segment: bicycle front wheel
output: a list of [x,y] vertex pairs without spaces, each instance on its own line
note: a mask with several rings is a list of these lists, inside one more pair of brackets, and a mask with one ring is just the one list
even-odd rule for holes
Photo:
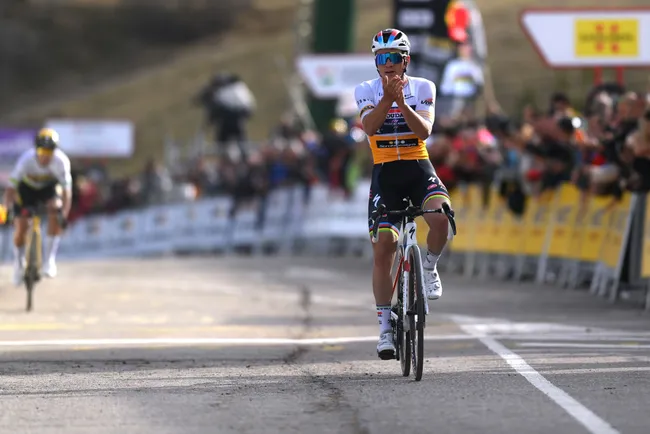
[[410,325],[410,335],[412,354],[412,361],[413,369],[416,381],[420,381],[423,375],[424,353],[424,341],[425,303],[427,302],[424,296],[424,292],[420,249],[414,245],[410,250],[409,255],[409,263],[410,267],[409,280],[409,305],[408,314]]
[[411,342],[410,333],[404,330],[408,320],[408,316],[404,317],[404,293],[403,278],[404,274],[403,261],[400,259],[403,258],[403,250],[400,249],[398,260],[397,277],[397,281],[396,290],[398,295],[397,297],[396,314],[398,318],[396,322],[397,323],[396,344],[398,355],[403,376],[407,378],[410,374],[411,362]]
[[33,292],[35,285],[39,277],[39,257],[38,250],[40,246],[39,234],[32,229],[32,231],[29,237],[28,245],[28,249],[26,253],[26,263],[24,279],[27,292],[26,311],[30,312],[33,308]]

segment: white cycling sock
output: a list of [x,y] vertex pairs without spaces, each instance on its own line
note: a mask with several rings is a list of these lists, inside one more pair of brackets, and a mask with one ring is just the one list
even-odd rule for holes
[[25,247],[24,246],[18,247],[14,245],[14,259],[16,263],[18,263],[20,259],[24,258],[25,251]]
[[46,256],[48,260],[49,261],[53,261],[56,259],[56,255],[61,237],[59,236],[49,236],[48,239],[47,255]]
[[435,254],[428,250],[427,251],[423,267],[424,268],[431,270],[436,268],[438,261],[440,257],[440,254]]
[[390,322],[391,314],[391,304],[387,305],[376,305],[377,309],[377,313],[380,329],[380,334],[392,331],[392,327]]

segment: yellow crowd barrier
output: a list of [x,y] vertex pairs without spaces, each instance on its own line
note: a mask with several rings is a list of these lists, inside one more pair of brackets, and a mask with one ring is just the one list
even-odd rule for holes
[[[632,194],[626,192],[619,201],[610,197],[595,197],[587,196],[573,185],[565,184],[555,191],[546,193],[538,197],[528,197],[524,214],[519,217],[510,212],[505,201],[496,190],[491,190],[488,205],[484,206],[479,186],[469,186],[452,193],[452,205],[456,215],[458,234],[449,245],[453,253],[480,253],[532,257],[543,257],[593,263],[601,263],[612,269],[617,267],[621,258],[621,251],[624,246],[628,217],[630,213]],[[650,204],[646,213],[643,268],[643,277],[650,277]],[[418,223],[418,242],[426,246],[425,238],[428,229],[421,219]]]
[[650,278],[650,200],[646,199],[646,204],[645,215],[644,228],[643,251],[642,258],[641,277],[646,278]]

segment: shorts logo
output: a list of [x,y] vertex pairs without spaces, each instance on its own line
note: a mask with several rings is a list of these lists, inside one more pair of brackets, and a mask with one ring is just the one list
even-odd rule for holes
[[432,176],[428,178],[429,183],[430,183],[427,188],[427,190],[431,190],[437,187],[441,184],[440,180],[436,177],[434,176]]
[[377,207],[380,199],[380,195],[378,194],[371,200],[373,200],[373,204],[376,209]]

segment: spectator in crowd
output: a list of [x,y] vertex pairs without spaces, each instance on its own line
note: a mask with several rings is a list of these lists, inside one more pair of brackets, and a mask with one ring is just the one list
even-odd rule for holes
[[440,88],[441,93],[451,101],[450,113],[447,115],[454,120],[466,111],[472,117],[474,110],[474,102],[481,93],[484,83],[484,75],[480,64],[476,61],[472,55],[472,45],[468,42],[464,42],[458,45],[458,57],[448,62],[444,71]]
[[[587,195],[619,197],[625,190],[650,192],[650,95],[629,91],[616,85],[604,84],[589,91],[583,113],[579,113],[563,93],[553,93],[546,107],[539,109],[531,105],[525,107],[519,118],[490,113],[484,120],[464,116],[438,119],[436,132],[427,140],[430,158],[439,176],[453,195],[465,184],[478,184],[483,187],[485,204],[490,186],[495,185],[513,213],[523,215],[528,198],[559,188],[563,183],[572,182]],[[322,135],[297,125],[291,114],[285,114],[266,142],[248,156],[233,148],[214,156],[202,156],[184,163],[176,161],[176,167],[186,167],[172,177],[160,166],[150,161],[139,176],[114,180],[107,179],[101,165],[88,166],[74,174],[75,202],[72,214],[73,220],[98,212],[112,212],[174,200],[189,200],[216,195],[227,195],[236,199],[232,214],[247,202],[258,199],[264,209],[271,191],[282,187],[303,186],[308,200],[311,186],[318,183],[349,199],[355,177],[366,176],[371,165],[369,150],[365,135],[357,128],[359,119],[333,119],[328,130]],[[169,185],[184,193],[169,195]],[[261,209],[258,224],[265,220]]]
[[167,168],[151,159],[147,163],[141,178],[140,201],[143,205],[147,205],[165,203],[171,196],[173,185],[171,177]]
[[215,129],[214,138],[219,150],[223,151],[227,146],[234,144],[239,147],[241,152],[245,153],[244,145],[247,140],[246,127],[246,122],[254,113],[256,106],[256,101],[252,93],[244,81],[236,75],[228,72],[223,72],[216,75],[195,98],[195,102],[204,108],[206,115],[206,123],[210,125]]

